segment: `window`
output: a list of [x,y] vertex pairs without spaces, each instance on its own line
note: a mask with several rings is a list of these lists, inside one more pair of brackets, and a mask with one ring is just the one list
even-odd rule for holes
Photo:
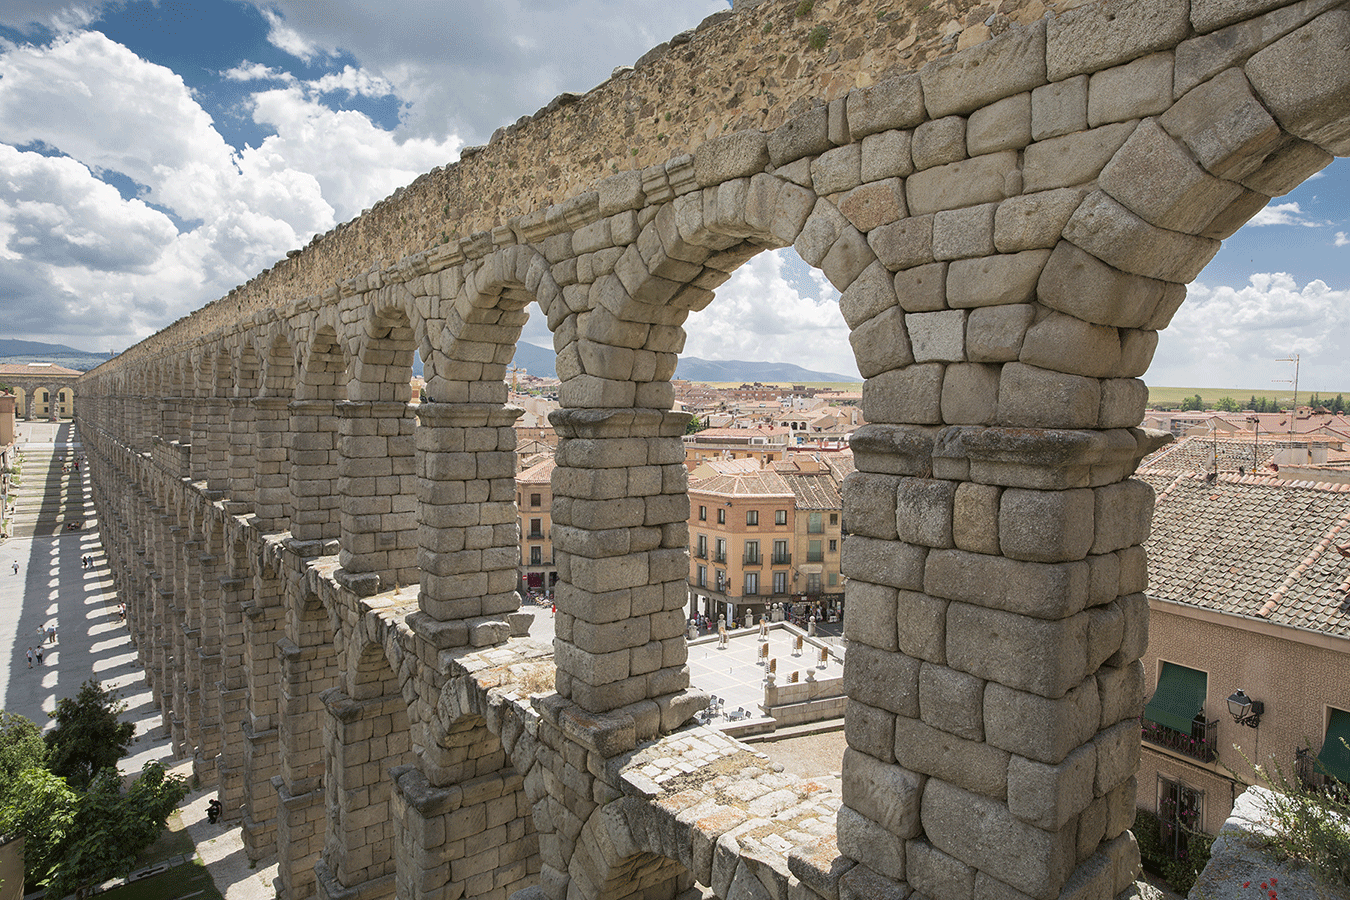
[[828,582],[829,586],[834,587],[838,585],[838,581],[839,577],[838,573],[831,572],[828,576]]
[[786,565],[791,563],[791,555],[788,549],[788,542],[785,540],[775,540],[773,543],[773,557],[772,562],[776,565]]
[[785,509],[775,510],[775,525],[779,526],[783,526],[787,524],[787,512]]
[[746,514],[746,522],[747,526],[758,526],[758,510],[748,510]]
[[1344,783],[1350,784],[1350,750],[1345,745],[1350,742],[1350,712],[1331,708],[1328,723],[1322,746],[1317,758],[1317,770]]
[[726,576],[724,571],[720,570],[715,570],[716,591],[725,591],[726,587]]
[[759,576],[757,572],[747,572],[745,575],[745,588],[744,593],[747,595],[757,595],[759,584],[758,580]]
[[530,547],[530,565],[542,565],[542,547],[535,545]]
[[724,508],[719,508],[717,511],[717,524],[725,524],[726,520],[726,512]]
[[1207,689],[1207,673],[1168,662],[1162,662],[1155,691],[1144,710],[1142,722],[1142,737],[1144,741],[1205,762],[1213,761],[1216,757],[1217,721],[1207,721],[1204,712]]
[[699,521],[706,521],[707,518],[706,513],[706,506],[700,505],[698,508],[698,517]]
[[707,570],[706,566],[700,566],[697,567],[697,585],[701,587],[707,587]]
[[780,571],[773,573],[773,593],[778,595],[787,594],[787,572]]
[[725,563],[726,561],[726,543],[725,539],[719,538],[716,541],[714,562]]
[[838,524],[838,515],[839,514],[835,513],[830,514],[829,524],[833,526]]
[[1188,849],[1190,833],[1203,831],[1203,791],[1189,787],[1178,781],[1159,775],[1157,808],[1160,830],[1159,838],[1163,849],[1174,859],[1184,859]]
[[808,515],[808,533],[817,534],[823,533],[822,514],[819,512],[810,512]]
[[838,541],[833,539],[828,541],[828,548],[830,552],[837,552],[838,546],[837,547]]
[[530,518],[530,526],[529,537],[538,539],[543,537],[542,526],[542,518]]
[[807,584],[806,593],[813,595],[817,595],[821,593],[821,578],[819,573],[810,573],[807,577]]
[[695,554],[697,558],[703,559],[707,559],[707,539],[705,535],[697,534],[696,550]]
[[808,553],[807,562],[815,563],[823,561],[822,542],[819,540],[810,540],[808,546]]
[[530,496],[530,507],[537,507],[541,506],[542,502],[541,494],[537,493],[532,493]]
[[746,541],[744,547],[744,564],[749,565],[758,565],[762,563],[759,541]]

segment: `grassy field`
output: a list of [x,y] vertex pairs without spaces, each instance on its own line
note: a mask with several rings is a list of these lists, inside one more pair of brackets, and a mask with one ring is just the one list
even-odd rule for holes
[[[1216,401],[1226,396],[1231,397],[1243,406],[1252,396],[1263,397],[1288,404],[1293,398],[1293,391],[1289,389],[1276,389],[1272,387],[1251,389],[1187,387],[1173,387],[1148,385],[1150,406],[1165,405],[1179,405],[1183,398],[1199,394],[1206,405],[1211,406]],[[1306,404],[1313,392],[1301,389],[1298,396],[1300,404]],[[1336,392],[1319,392],[1319,396],[1324,402],[1336,397]]]

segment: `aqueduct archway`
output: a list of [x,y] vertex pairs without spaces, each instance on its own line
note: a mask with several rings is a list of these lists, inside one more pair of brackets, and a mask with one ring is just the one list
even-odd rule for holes
[[[759,112],[701,108],[707,128],[659,87],[694,71],[717,76],[778,41],[782,59],[803,60],[791,2],[727,14],[581,99],[568,95],[457,165],[434,173],[231,294],[82,379],[79,423],[91,458],[103,535],[165,718],[245,829],[254,858],[281,851],[285,895],[672,897],[697,881],[721,897],[1110,897],[1129,891],[1139,866],[1132,822],[1147,611],[1143,550],[1153,497],[1129,475],[1155,439],[1137,428],[1147,394],[1140,379],[1191,278],[1245,219],[1350,148],[1350,10],[1324,0],[1116,0],[1045,16],[991,16],[991,39],[954,53],[918,14],[909,51],[851,7],[833,21],[843,52],[812,66],[785,66]],[[840,799],[765,769],[745,747],[687,722],[706,699],[689,689],[683,632],[688,504],[671,384],[686,317],[754,253],[789,245],[837,286],[866,388],[846,506],[848,747]],[[514,440],[503,378],[531,302],[548,318],[563,379],[553,516],[559,570],[557,636],[552,649],[527,641],[515,591]],[[509,176],[488,191],[503,157],[590,137],[601,147],[568,173],[540,173],[556,203]],[[687,143],[648,142],[630,158],[605,142],[644,139],[648,109]],[[427,391],[413,421],[405,388],[414,348],[427,364]],[[362,834],[394,842],[375,853]]]

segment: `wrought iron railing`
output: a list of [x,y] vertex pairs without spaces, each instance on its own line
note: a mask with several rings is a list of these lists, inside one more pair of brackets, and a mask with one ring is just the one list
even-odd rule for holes
[[1214,761],[1217,757],[1217,720],[1206,720],[1202,717],[1198,717],[1192,721],[1191,732],[1188,734],[1145,719],[1141,721],[1141,737],[1144,742],[1167,749],[1206,763]]

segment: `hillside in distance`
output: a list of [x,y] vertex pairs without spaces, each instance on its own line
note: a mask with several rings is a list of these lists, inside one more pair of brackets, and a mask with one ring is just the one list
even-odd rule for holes
[[[843,374],[810,370],[794,364],[730,360],[705,360],[694,357],[681,356],[674,377],[678,379],[702,382],[862,382],[857,374]],[[556,355],[552,350],[523,342],[518,343],[513,363],[537,377],[556,377],[555,363]]]
[[75,349],[65,345],[10,339],[0,339],[0,363],[12,364],[49,363],[80,371],[87,371],[106,361],[110,356]]

